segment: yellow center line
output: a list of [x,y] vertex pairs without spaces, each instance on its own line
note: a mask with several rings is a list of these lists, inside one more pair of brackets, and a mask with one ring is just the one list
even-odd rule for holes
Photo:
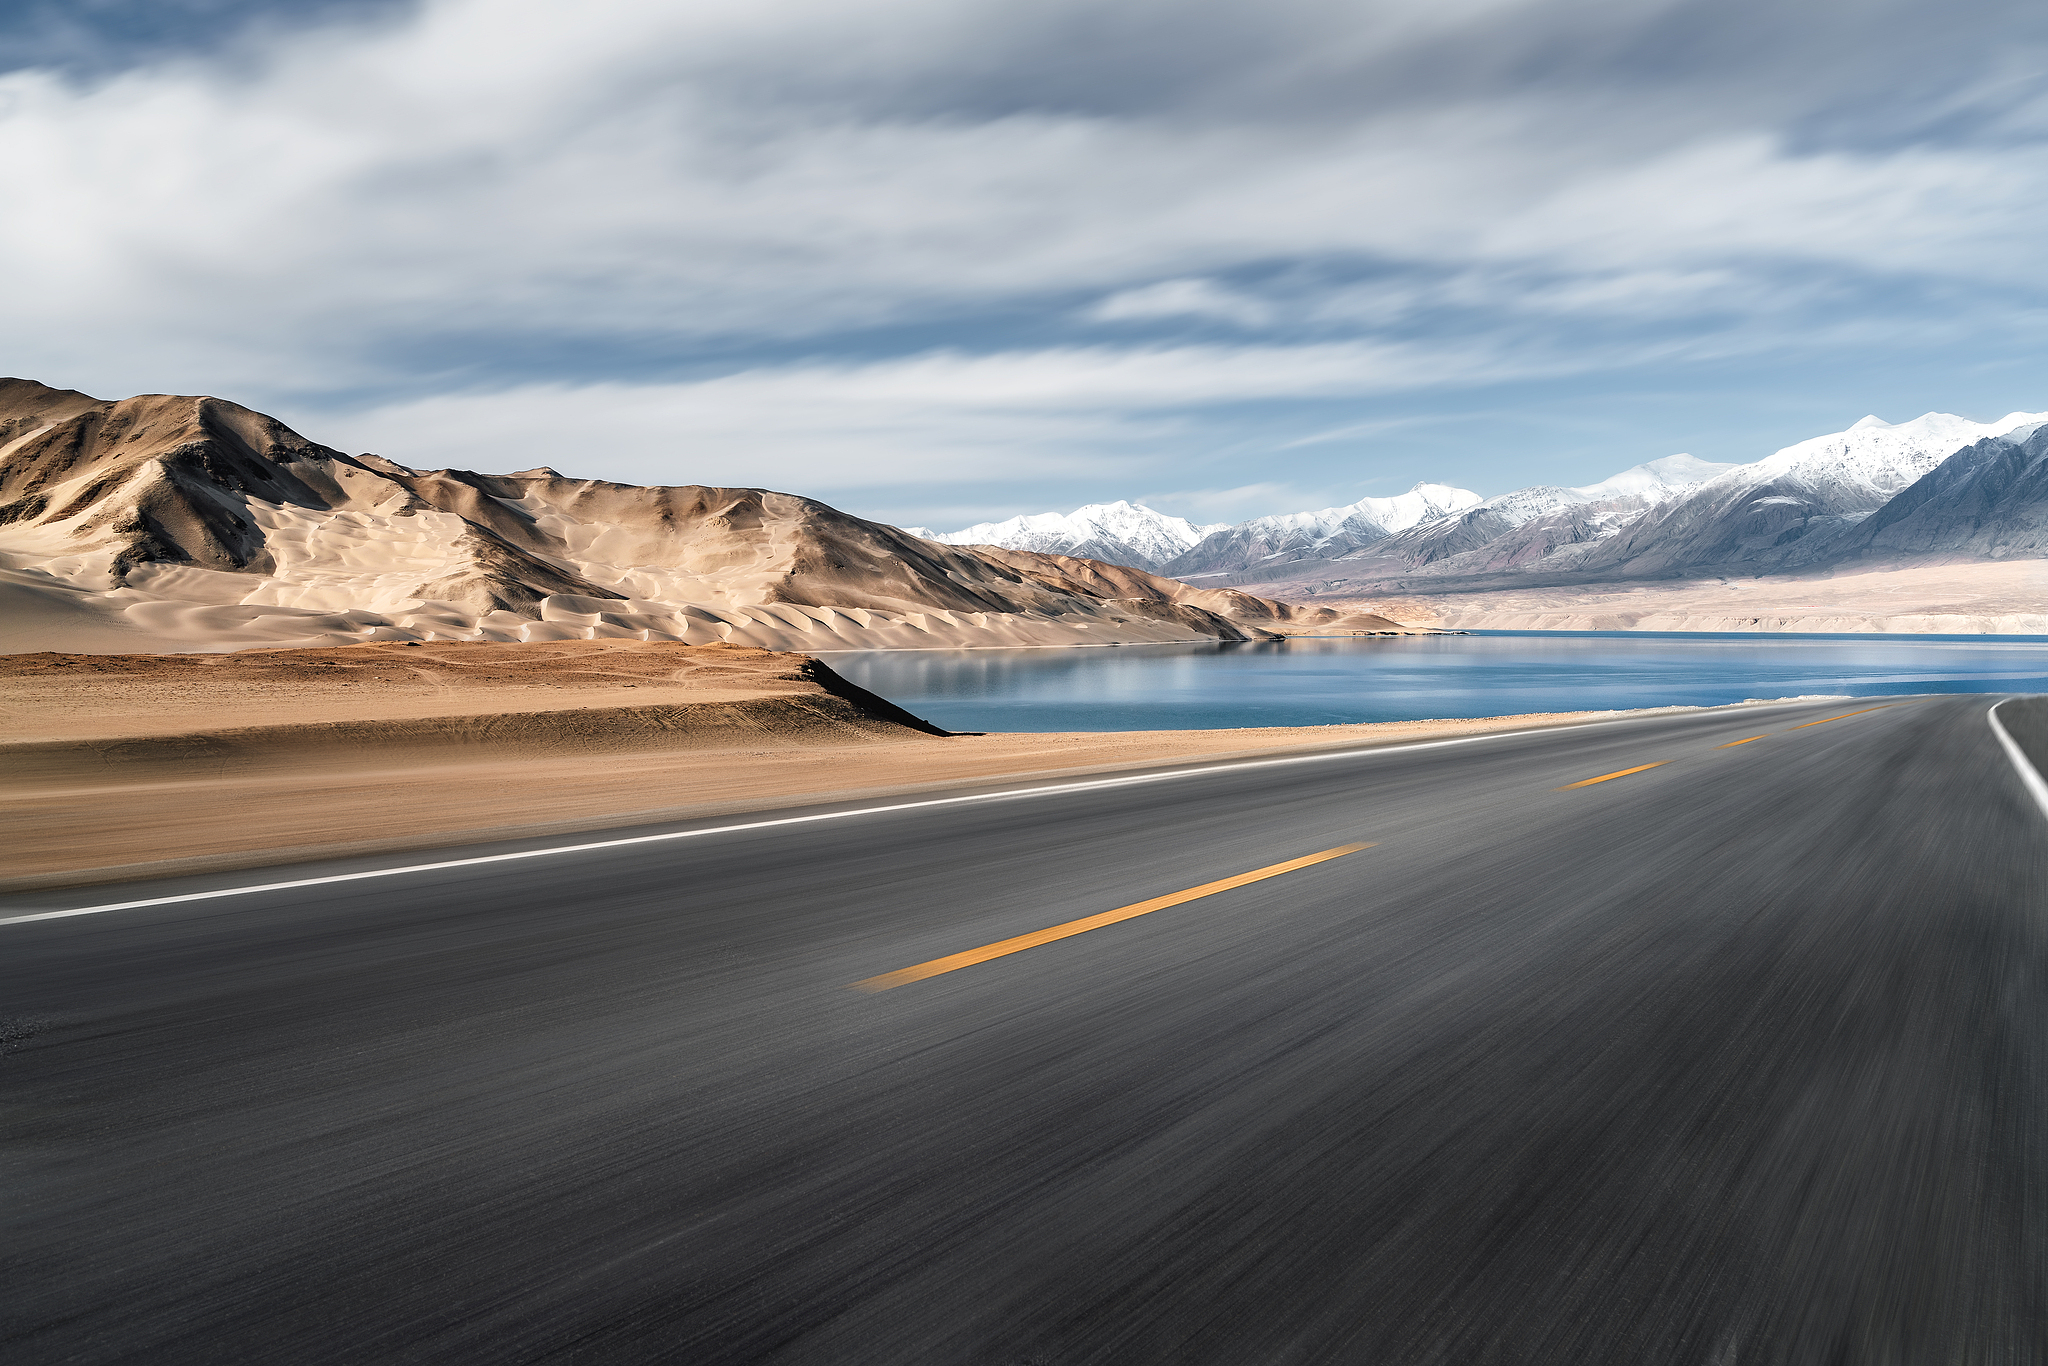
[[1727,743],[1719,746],[1721,748],[1733,747],[1754,742],[1769,737],[1765,736],[1758,736]]
[[850,984],[852,989],[868,992],[878,992],[967,967],[1225,891],[1373,847],[1371,843],[1355,843],[1330,849],[1195,887],[961,952]]
[[1661,766],[1671,761],[1658,761],[1653,763],[1643,765],[1595,777],[1564,785],[1556,790],[1568,790],[1596,784]]
[[1883,709],[1893,704],[1886,704],[1884,706],[1862,709],[1857,711],[1802,724],[1790,729],[1800,729],[1818,725]]

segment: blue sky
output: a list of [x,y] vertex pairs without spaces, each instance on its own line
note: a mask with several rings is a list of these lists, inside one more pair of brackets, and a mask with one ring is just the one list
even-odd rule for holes
[[1493,493],[1533,482],[1584,483],[1671,452],[1742,461],[1873,413],[1896,422],[1935,408],[1982,419],[2048,407],[2048,6],[1999,0],[1426,0],[953,3],[948,0],[629,0],[267,4],[252,0],[75,0],[0,8],[0,143],[9,371],[101,395],[209,391],[273,412],[314,438],[422,466],[531,467],[638,482],[766,485],[821,497],[861,514],[940,527],[1127,496],[1207,522],[1344,502],[1433,478]]

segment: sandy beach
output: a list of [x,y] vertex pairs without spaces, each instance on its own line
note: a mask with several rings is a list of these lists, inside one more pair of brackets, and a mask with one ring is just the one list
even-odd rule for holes
[[384,644],[204,655],[16,655],[0,657],[0,794],[11,834],[0,889],[23,890],[586,830],[787,806],[966,788],[978,784],[1543,726],[1616,714],[1576,713],[1463,720],[1237,730],[961,735],[930,734],[897,708],[846,684],[807,656],[736,647],[629,641],[579,641],[538,644]]

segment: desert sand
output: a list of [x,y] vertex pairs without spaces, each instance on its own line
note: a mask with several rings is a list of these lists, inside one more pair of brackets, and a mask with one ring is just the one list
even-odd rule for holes
[[1315,601],[1343,609],[1377,612],[1445,629],[1588,630],[1946,634],[2048,634],[2048,560],[2016,560],[1999,562],[1919,565],[1839,572],[1823,577],[1781,576],[1583,585],[1364,598],[1318,597]]
[[645,487],[569,477],[544,467],[503,475],[410,468],[374,455],[350,456],[309,441],[268,416],[216,398],[152,395],[112,402],[23,380],[0,378],[0,651],[199,651],[391,641],[538,642],[597,638],[729,643],[779,650],[1082,645],[1401,631],[1397,622],[1190,585],[1094,561],[938,544],[799,496],[766,490],[689,485]]
[[25,890],[552,834],[786,806],[951,790],[980,784],[1551,725],[1610,713],[1249,730],[1042,734],[947,735],[841,680],[811,657],[737,647],[630,641],[578,641],[534,644],[388,643],[297,650],[175,655],[26,654],[0,657],[0,797],[9,833],[0,890]]

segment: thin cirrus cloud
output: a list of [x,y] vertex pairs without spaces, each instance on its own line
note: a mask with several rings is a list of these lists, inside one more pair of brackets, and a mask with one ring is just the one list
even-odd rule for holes
[[[416,463],[559,464],[613,477],[761,483],[837,495],[884,513],[969,505],[1005,513],[1163,487],[1148,471],[1197,465],[1201,488],[1369,491],[1441,474],[1483,484],[1585,480],[1681,446],[1733,459],[1877,409],[2035,407],[2048,263],[2034,244],[2048,193],[2045,15],[2034,3],[1706,0],[1279,0],[1262,7],[1152,0],[1007,6],[949,0],[769,0],[677,6],[645,0],[189,5],[194,23],[164,23],[161,6],[106,1],[7,21],[16,68],[0,75],[0,171],[17,190],[0,222],[17,370],[95,392],[220,391]],[[1421,441],[1479,407],[1511,413],[1516,442]]]
[[[695,382],[550,384],[412,398],[341,417],[339,435],[355,446],[438,466],[502,468],[513,450],[578,477],[772,487],[845,499],[865,511],[876,489],[919,490],[917,510],[958,506],[984,472],[1019,469],[1072,480],[1110,476],[1142,489],[1184,473],[1186,454],[1218,443],[1187,411],[1198,405],[1312,401],[1408,388],[1453,376],[1527,377],[1536,372],[1528,360],[1345,342],[1296,346],[1193,346],[1145,349],[1099,347],[980,355],[941,352],[866,364],[772,366]],[[1243,488],[1242,498],[1279,497],[1283,483]]]
[[1218,285],[1215,281],[1200,279],[1169,280],[1115,293],[1090,308],[1087,316],[1097,322],[1126,322],[1189,319],[1215,319],[1247,328],[1262,328],[1275,321],[1275,308],[1265,300]]

